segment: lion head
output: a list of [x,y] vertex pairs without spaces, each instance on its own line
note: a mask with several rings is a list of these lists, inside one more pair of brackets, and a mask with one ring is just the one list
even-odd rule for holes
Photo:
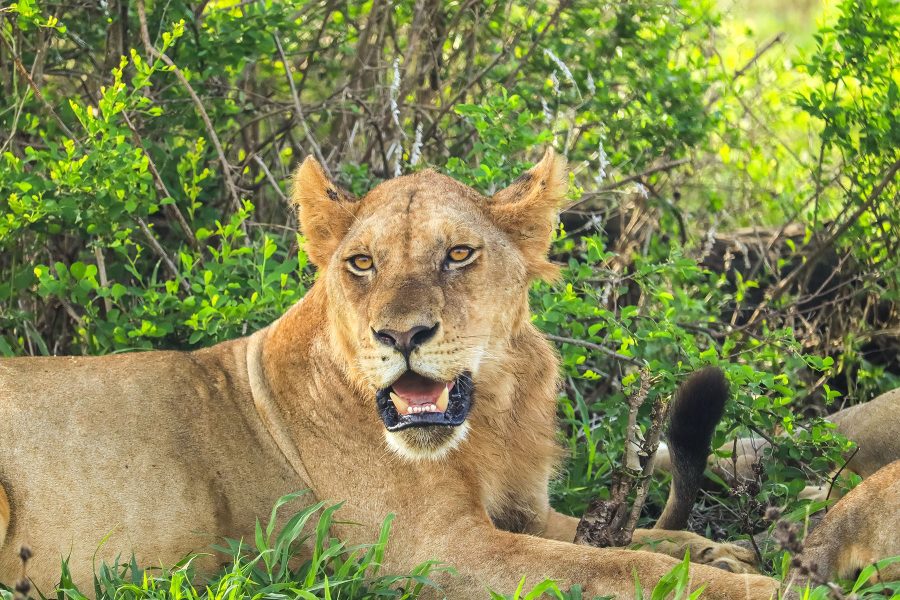
[[310,259],[317,267],[328,297],[328,322],[331,340],[353,382],[369,394],[384,424],[388,445],[405,457],[440,457],[460,443],[467,433],[467,420],[482,373],[498,362],[521,327],[529,322],[527,290],[534,279],[551,277],[556,271],[546,255],[567,181],[564,159],[548,150],[540,162],[508,187],[488,198],[448,176],[429,170],[388,180],[358,199],[333,184],[313,157],[305,160],[294,177],[293,195]]

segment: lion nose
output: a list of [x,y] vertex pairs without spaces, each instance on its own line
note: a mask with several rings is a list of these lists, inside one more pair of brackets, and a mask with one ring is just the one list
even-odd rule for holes
[[415,349],[434,337],[439,327],[439,322],[432,326],[427,326],[423,325],[415,326],[405,332],[389,329],[373,330],[373,334],[377,341],[385,345],[396,349],[407,357]]

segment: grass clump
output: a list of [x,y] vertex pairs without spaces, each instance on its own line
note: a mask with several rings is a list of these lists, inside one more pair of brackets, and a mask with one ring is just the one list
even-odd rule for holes
[[433,561],[420,564],[404,575],[382,573],[382,563],[393,519],[391,514],[384,521],[378,539],[370,544],[349,546],[329,533],[340,504],[315,503],[294,514],[276,531],[279,509],[303,496],[305,491],[283,496],[277,501],[265,526],[257,521],[254,541],[226,539],[223,545],[213,549],[228,556],[225,567],[211,575],[201,573],[193,566],[200,554],[189,555],[170,568],[141,568],[133,557],[127,562],[116,560],[114,565],[102,564],[96,569],[92,590],[80,589],[72,580],[67,559],[62,561],[61,578],[56,590],[48,595],[18,584],[15,591],[0,588],[0,600],[20,600],[31,597],[64,600],[143,600],[158,599],[175,600],[278,599],[282,598],[366,600],[380,598],[408,599],[417,597],[425,587],[436,587],[429,575],[448,568]]

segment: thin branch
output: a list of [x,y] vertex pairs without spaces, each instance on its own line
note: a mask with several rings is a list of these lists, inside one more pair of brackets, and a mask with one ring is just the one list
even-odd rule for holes
[[[856,455],[860,449],[858,445],[854,449],[850,457],[844,461],[840,468],[839,468],[830,481],[829,488],[825,500],[827,502],[831,495],[834,487],[840,476],[846,467],[849,463]],[[826,513],[828,509],[826,505]]]
[[805,254],[803,262],[780,281],[775,288],[756,308],[747,322],[743,327],[748,327],[756,322],[770,304],[784,294],[792,284],[812,266],[816,263],[816,259],[828,249],[857,222],[860,217],[871,207],[888,185],[892,182],[900,167],[900,158],[888,168],[880,182],[873,189],[869,195],[853,214],[849,217],[826,238],[822,240],[810,251]]
[[264,162],[259,156],[258,154],[254,154],[253,158],[263,171],[266,177],[279,196],[286,204],[290,205],[290,201],[280,188],[277,181],[272,174]]
[[10,52],[16,69],[25,80],[33,91],[38,99],[55,119],[66,136],[71,139],[76,143],[78,143],[76,136],[67,126],[51,105],[46,99],[22,63],[15,50],[6,39],[4,35],[0,35],[0,39]]
[[231,167],[226,158],[224,151],[211,121],[205,109],[201,100],[180,69],[167,55],[158,51],[152,43],[149,36],[144,0],[137,0],[136,4],[140,25],[140,35],[146,51],[152,56],[162,61],[172,69],[178,79],[188,92],[196,107],[205,125],[208,134],[216,150],[218,158],[223,170],[223,175],[234,206],[237,211],[242,209],[240,195],[231,173]]
[[[143,154],[147,157],[148,168],[152,175],[157,192],[162,196],[161,200],[168,198],[172,198],[174,203],[164,205],[164,209],[169,215],[174,217],[190,246],[196,250],[199,250],[201,246],[189,224],[187,222],[183,214],[174,202],[174,198],[169,192],[153,160],[148,151],[144,150]],[[122,114],[125,122],[131,131],[133,136],[133,140],[137,146],[143,148],[143,141],[127,112],[123,110]]]
[[777,44],[782,42],[784,38],[784,32],[779,32],[768,42],[759,48],[751,59],[743,66],[736,71],[732,76],[732,80],[735,80],[739,78],[748,70],[766,53]]
[[159,243],[147,224],[140,216],[135,218],[141,230],[154,252],[163,262],[166,267],[175,278],[185,292],[190,293],[191,289],[187,281],[183,279],[175,264]]
[[[102,288],[107,289],[109,288],[108,276],[102,248],[98,245],[95,245],[93,249],[97,265],[100,282]],[[112,305],[111,300],[108,296],[103,298],[104,309],[107,314],[112,310]]]
[[[784,32],[780,32],[758,49],[750,60],[732,74],[731,81],[734,82],[742,76],[765,54],[777,44],[782,42],[784,38]],[[708,108],[721,97],[721,92],[715,92],[707,101],[706,108]]]
[[617,360],[620,360],[636,366],[644,366],[644,363],[633,357],[622,354],[588,341],[549,334],[545,334],[546,339],[559,343],[566,343],[587,348],[599,352]]
[[308,125],[291,72],[290,67],[279,38],[277,29],[272,35],[276,45],[280,58],[285,70],[286,78],[288,82],[292,97],[297,120],[303,127],[306,137],[313,149],[313,152],[324,170],[329,177],[331,176],[327,166],[326,161],[319,145],[316,141]]
[[630,175],[616,181],[604,185],[600,187],[594,192],[585,193],[582,197],[563,208],[563,212],[568,211],[585,202],[596,197],[601,193],[610,191],[621,187],[629,183],[641,180],[649,176],[657,173],[671,170],[686,164],[691,163],[693,159],[689,157],[672,160],[653,165],[641,172]]

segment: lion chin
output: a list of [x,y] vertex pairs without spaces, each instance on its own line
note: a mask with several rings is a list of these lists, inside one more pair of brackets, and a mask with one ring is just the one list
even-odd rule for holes
[[469,429],[469,422],[464,422],[459,426],[432,426],[411,428],[395,432],[385,431],[387,446],[403,459],[413,461],[427,460],[438,461],[445,457],[453,450],[463,443],[467,436]]

